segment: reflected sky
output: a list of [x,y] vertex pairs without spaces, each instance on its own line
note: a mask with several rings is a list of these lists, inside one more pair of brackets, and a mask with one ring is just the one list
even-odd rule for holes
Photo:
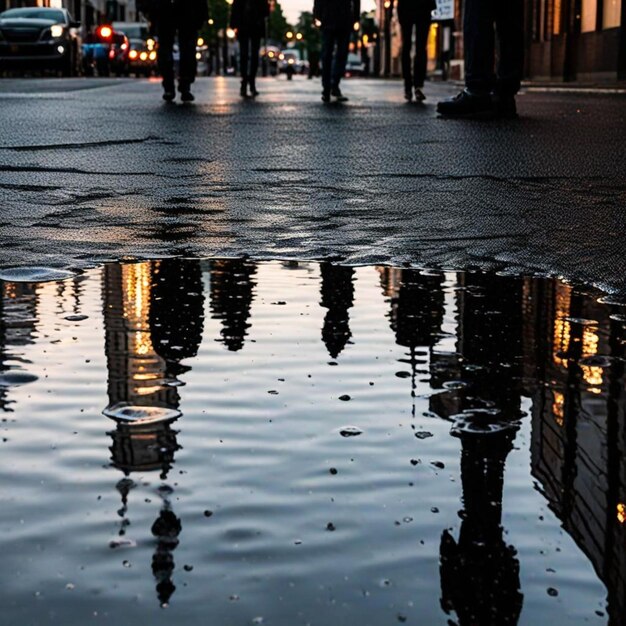
[[257,263],[247,259],[165,260],[109,265],[57,283],[0,283],[0,411],[2,415],[2,495],[9,514],[0,523],[5,566],[2,592],[9,622],[81,624],[97,614],[105,623],[144,618],[152,624],[189,623],[358,624],[415,623],[473,625],[568,623],[621,624],[626,594],[624,372],[626,309],[599,301],[601,294],[546,278],[291,262]]

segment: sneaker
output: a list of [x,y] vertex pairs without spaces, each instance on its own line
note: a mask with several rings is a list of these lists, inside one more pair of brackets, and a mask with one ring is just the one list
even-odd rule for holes
[[421,102],[425,101],[426,97],[421,88],[417,87],[415,87],[415,99],[417,102]]
[[330,90],[325,89],[322,93],[322,98],[321,98],[324,103],[329,103],[331,98],[330,95]]
[[491,95],[495,118],[504,119],[514,119],[518,117],[515,96],[513,95],[506,95],[495,92]]
[[443,116],[450,117],[485,118],[493,117],[494,113],[494,107],[491,96],[487,94],[475,94],[465,89],[454,97],[437,103],[437,113]]
[[184,102],[191,102],[195,100],[194,96],[191,92],[187,90],[188,91],[182,91],[181,94],[181,101]]
[[330,95],[334,98],[336,102],[346,102],[349,100],[348,97],[344,96],[338,86],[331,88],[331,92]]

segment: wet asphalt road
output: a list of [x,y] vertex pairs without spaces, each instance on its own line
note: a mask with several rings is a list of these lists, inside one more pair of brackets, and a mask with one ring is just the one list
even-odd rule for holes
[[266,79],[259,82],[262,95],[257,101],[240,101],[236,79],[204,78],[196,84],[197,103],[189,106],[163,104],[158,81],[99,79],[4,79],[0,81],[0,185],[2,196],[0,266],[23,265],[84,266],[107,259],[183,254],[192,256],[249,255],[255,258],[341,259],[351,263],[402,263],[459,268],[474,266],[546,271],[626,293],[626,95],[526,93],[518,100],[522,119],[512,122],[477,122],[437,119],[433,108],[436,99],[454,92],[453,86],[437,84],[427,86],[428,105],[421,107],[402,104],[399,82],[354,80],[344,83],[349,105],[325,107],[319,101],[319,85],[307,80]]

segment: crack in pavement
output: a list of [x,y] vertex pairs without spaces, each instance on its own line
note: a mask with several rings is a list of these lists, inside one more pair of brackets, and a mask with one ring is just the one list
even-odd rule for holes
[[154,135],[141,138],[103,140],[90,142],[63,143],[57,144],[21,145],[15,146],[0,146],[0,150],[19,152],[42,151],[52,151],[72,149],[79,149],[120,145],[126,145],[148,143],[154,143],[162,145],[174,145],[173,142],[166,141],[159,137]]

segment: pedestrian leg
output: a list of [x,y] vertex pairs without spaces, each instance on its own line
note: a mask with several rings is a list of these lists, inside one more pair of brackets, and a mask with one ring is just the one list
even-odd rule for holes
[[[467,89],[474,94],[487,94],[493,89],[495,81],[494,68],[495,48],[495,13],[494,4],[503,0],[466,0],[464,11],[464,33],[465,79]],[[509,3],[503,3],[508,7]]]
[[351,31],[349,30],[341,30],[336,33],[336,50],[333,67],[332,76],[332,88],[338,89],[340,82],[344,75],[348,57],[349,43]]
[[499,55],[497,71],[497,92],[509,96],[515,95],[519,90],[523,71],[524,49],[523,19],[524,13],[523,0],[507,0],[506,5],[496,2],[496,12],[495,16]]
[[404,21],[401,25],[402,51],[401,59],[402,63],[402,73],[404,84],[405,94],[405,98],[408,102],[412,100],[413,77],[411,73],[411,54],[413,27],[413,22]]
[[328,28],[322,28],[322,50],[321,54],[322,58],[322,74],[323,100],[328,101],[330,97],[330,93],[332,80],[332,71],[335,42],[335,35],[334,31]]
[[174,74],[173,49],[175,34],[175,27],[169,20],[158,23],[157,32],[159,44],[157,52],[157,65],[162,78],[162,84],[165,94],[172,94],[172,100],[175,95]]
[[250,66],[248,78],[249,80],[251,94],[256,97],[259,93],[256,88],[256,76],[258,72],[260,45],[260,36],[253,34],[250,39]]
[[179,41],[180,60],[179,77],[179,90],[184,101],[192,101],[193,97],[190,92],[190,86],[195,80],[197,65],[196,52],[197,30],[193,28],[180,28],[178,37]]
[[240,30],[238,38],[240,51],[240,63],[241,83],[240,94],[243,98],[247,96],[247,89],[249,78],[249,70],[250,38],[247,32]]
[[413,87],[422,89],[424,85],[427,71],[427,47],[428,39],[431,23],[431,15],[430,10],[422,12],[416,23],[416,38],[414,62]]

